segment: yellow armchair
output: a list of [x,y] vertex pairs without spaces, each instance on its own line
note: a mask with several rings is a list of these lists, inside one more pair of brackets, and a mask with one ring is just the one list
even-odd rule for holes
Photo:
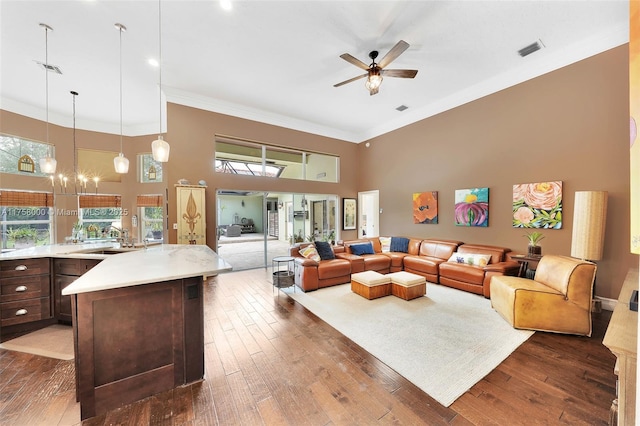
[[590,336],[592,331],[591,312],[592,296],[596,267],[594,263],[564,256],[546,255],[540,260],[533,280],[525,278],[509,276],[493,276],[490,283],[492,307],[499,313],[515,328],[536,330]]

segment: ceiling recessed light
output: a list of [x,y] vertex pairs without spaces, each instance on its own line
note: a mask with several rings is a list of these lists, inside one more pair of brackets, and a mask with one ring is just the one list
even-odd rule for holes
[[159,62],[155,59],[153,58],[149,58],[148,61],[149,65],[154,66],[152,67],[157,67],[159,66]]
[[400,106],[396,108],[396,110],[401,112],[409,108],[405,105],[400,105]]
[[227,11],[232,9],[232,4],[231,0],[220,0],[220,5],[223,10],[227,10]]

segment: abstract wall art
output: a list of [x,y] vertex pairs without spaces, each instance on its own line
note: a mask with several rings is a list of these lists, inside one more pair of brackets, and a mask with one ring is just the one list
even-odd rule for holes
[[432,192],[413,193],[413,218],[415,224],[438,224],[438,191],[430,191]]
[[489,215],[489,188],[473,188],[471,189],[461,189],[455,191],[455,225],[460,226],[464,226],[487,227]]
[[545,182],[521,184],[513,185],[513,215],[512,219],[513,227],[522,228],[531,228],[562,229],[562,181],[552,181],[550,182]]

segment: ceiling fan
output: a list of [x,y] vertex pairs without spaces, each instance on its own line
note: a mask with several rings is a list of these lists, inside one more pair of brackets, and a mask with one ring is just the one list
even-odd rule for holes
[[353,56],[347,53],[340,55],[341,58],[354,65],[367,71],[367,73],[341,82],[334,85],[334,87],[339,87],[348,83],[367,77],[366,87],[372,96],[378,93],[380,85],[384,76],[402,78],[414,78],[418,71],[417,70],[395,69],[383,69],[388,65],[408,48],[409,44],[401,40],[382,58],[379,63],[374,62],[380,53],[374,50],[369,53],[369,57],[372,61],[371,65],[367,65]]

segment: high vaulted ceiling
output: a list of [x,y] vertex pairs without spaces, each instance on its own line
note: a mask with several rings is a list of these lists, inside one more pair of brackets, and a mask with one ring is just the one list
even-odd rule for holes
[[[628,42],[628,0],[588,1],[233,1],[232,11],[224,11],[217,0],[161,0],[162,87],[167,101],[355,142],[366,140]],[[54,1],[1,1],[0,108],[43,120],[46,116],[45,72],[36,62],[45,62],[45,30],[38,25],[43,22],[54,28],[48,35],[48,63],[61,69],[62,75],[49,73],[49,121],[72,127],[72,89],[80,93],[76,100],[76,127],[120,134],[120,34],[113,24],[122,23],[129,29],[122,35],[123,123],[124,135],[157,134],[160,128],[159,72],[146,61],[159,56],[159,4],[158,0],[124,1]],[[411,46],[387,68],[419,69],[416,79],[385,78],[378,94],[370,97],[362,79],[335,89],[333,85],[364,72],[338,56],[347,52],[369,65],[368,52],[380,50],[380,58],[401,39]],[[518,50],[537,41],[545,47],[524,58],[518,55]],[[401,113],[395,109],[402,105],[409,107]]]

